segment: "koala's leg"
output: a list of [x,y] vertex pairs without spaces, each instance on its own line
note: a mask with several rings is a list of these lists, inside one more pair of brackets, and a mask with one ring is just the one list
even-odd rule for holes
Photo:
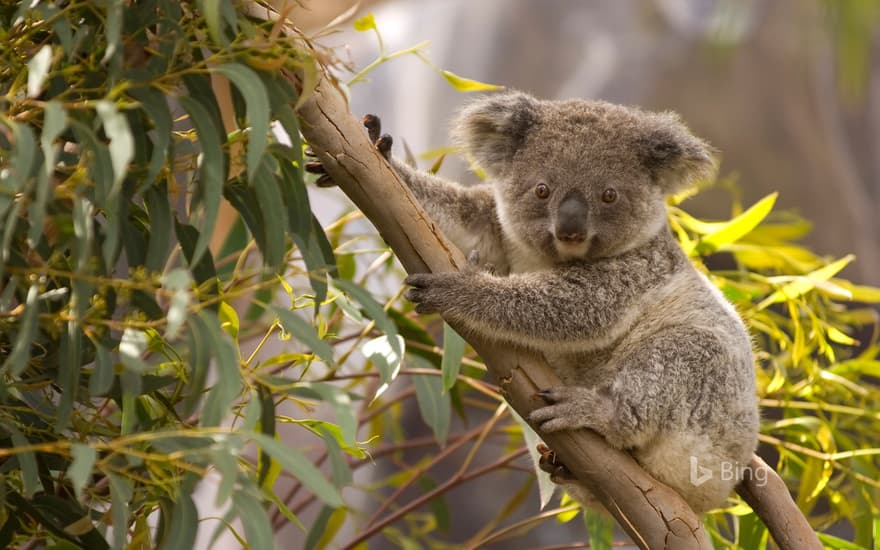
[[691,328],[678,330],[672,327],[649,338],[633,344],[630,350],[621,350],[623,357],[613,359],[616,372],[614,379],[608,383],[597,387],[567,386],[543,389],[536,394],[548,404],[532,412],[528,419],[544,431],[555,431],[567,429],[590,428],[601,434],[614,446],[621,449],[639,449],[652,443],[661,432],[684,434],[702,432],[725,417],[724,409],[734,398],[721,383],[731,367],[717,338],[709,332]]

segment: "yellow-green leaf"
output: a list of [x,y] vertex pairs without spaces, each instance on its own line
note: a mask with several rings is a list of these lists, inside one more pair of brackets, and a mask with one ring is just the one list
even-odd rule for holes
[[371,30],[376,30],[377,28],[374,15],[373,13],[369,13],[364,16],[356,20],[353,24],[354,30],[361,32],[365,32]]
[[494,85],[458,76],[451,72],[446,70],[441,70],[442,75],[452,87],[459,91],[465,92],[484,91],[490,91],[503,89],[503,86]]
[[812,272],[804,276],[794,277],[776,277],[768,279],[772,282],[773,280],[792,279],[789,283],[777,290],[758,305],[757,309],[763,309],[772,304],[794,299],[799,297],[808,292],[816,287],[817,282],[827,281],[840,271],[854,259],[854,255],[847,255],[847,256]]
[[767,217],[774,205],[777,197],[777,193],[772,193],[759,201],[754,205],[719,228],[702,238],[697,245],[697,251],[701,254],[711,253],[724,248],[725,246],[737,241],[750,232]]

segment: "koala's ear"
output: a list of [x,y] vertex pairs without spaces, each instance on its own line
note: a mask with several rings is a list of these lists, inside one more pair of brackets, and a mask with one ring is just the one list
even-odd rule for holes
[[529,132],[539,119],[539,100],[523,92],[509,92],[485,97],[470,104],[463,109],[454,124],[452,134],[454,141],[472,155],[474,161],[491,175],[498,175],[502,173],[517,151],[524,143]]
[[717,169],[716,151],[706,142],[694,136],[675,114],[671,113],[657,114],[654,121],[638,139],[637,148],[641,161],[666,194],[672,194],[684,190],[698,181],[713,177]]

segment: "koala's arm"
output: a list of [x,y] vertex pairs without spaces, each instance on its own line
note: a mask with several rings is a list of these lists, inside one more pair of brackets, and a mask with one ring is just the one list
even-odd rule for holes
[[500,277],[481,271],[471,270],[455,273],[422,274],[410,276],[406,282],[413,286],[406,295],[421,313],[438,312],[448,319],[457,321],[467,330],[491,339],[498,339],[540,348],[554,347],[562,351],[578,351],[599,348],[611,343],[626,331],[639,316],[641,309],[641,298],[651,289],[663,283],[659,273],[671,273],[677,259],[663,255],[629,254],[592,263]]
[[494,196],[491,187],[485,184],[468,187],[413,168],[407,164],[393,157],[389,159],[395,171],[411,190],[430,217],[437,223],[444,234],[466,254],[476,249],[484,261],[498,265],[504,262],[500,226],[497,219]]

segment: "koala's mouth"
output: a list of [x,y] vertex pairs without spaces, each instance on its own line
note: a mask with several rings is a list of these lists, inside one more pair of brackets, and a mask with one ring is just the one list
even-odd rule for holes
[[593,239],[587,238],[576,240],[571,239],[563,240],[558,238],[554,238],[554,245],[557,253],[562,260],[568,260],[586,257],[590,251]]

